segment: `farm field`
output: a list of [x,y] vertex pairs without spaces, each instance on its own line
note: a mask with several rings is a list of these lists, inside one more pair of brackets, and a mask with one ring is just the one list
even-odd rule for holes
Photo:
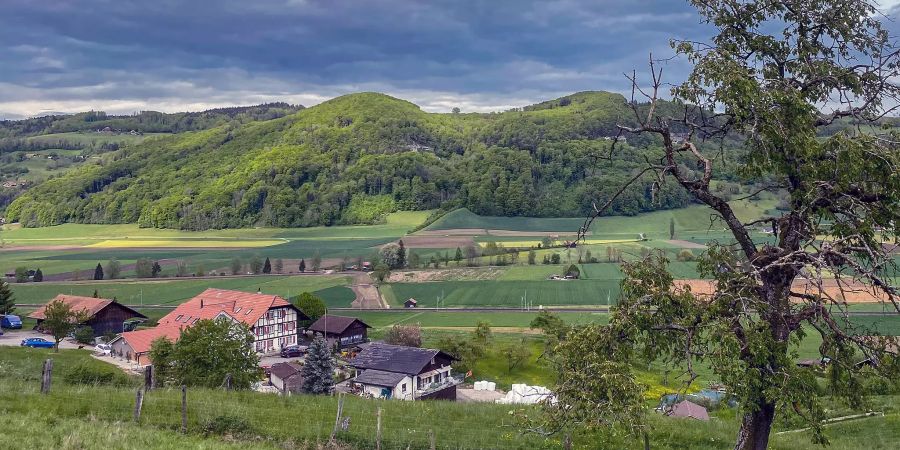
[[135,305],[145,304],[176,305],[210,287],[255,292],[259,289],[263,292],[286,297],[298,295],[303,292],[313,292],[320,296],[330,307],[348,307],[355,297],[346,285],[350,284],[350,277],[342,275],[299,275],[295,276],[257,276],[190,279],[166,279],[155,281],[132,281],[124,280],[105,282],[79,282],[11,284],[16,303],[27,304],[42,304],[59,294],[90,296],[96,291],[100,297],[107,298],[116,297],[122,304]]
[[409,298],[414,298],[419,301],[419,306],[436,307],[437,298],[443,296],[441,307],[485,306],[517,308],[521,306],[523,296],[527,294],[528,302],[536,307],[540,305],[549,306],[577,306],[606,304],[608,298],[611,304],[615,304],[619,291],[618,280],[529,281],[456,281],[425,283],[393,283],[382,287],[382,293],[390,304],[395,307],[402,306],[402,302]]
[[[399,310],[385,310],[381,311],[359,311],[335,312],[336,316],[344,314],[359,318],[375,328],[387,328],[396,324],[416,324],[426,328],[473,328],[481,321],[487,322],[493,327],[528,328],[531,322],[539,313],[532,311],[528,312],[520,311],[498,312],[490,311],[468,312],[419,311]],[[606,323],[609,315],[605,313],[563,312],[556,312],[555,314],[569,324]]]

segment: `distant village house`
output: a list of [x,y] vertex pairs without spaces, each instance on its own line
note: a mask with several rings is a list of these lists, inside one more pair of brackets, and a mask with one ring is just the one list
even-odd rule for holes
[[451,375],[451,365],[455,358],[440,350],[392,345],[379,342],[363,345],[362,351],[348,362],[357,371],[357,375],[350,382],[351,388],[360,395],[376,398],[393,398],[406,400],[435,399],[455,400],[457,385],[463,381]]
[[314,336],[324,336],[330,348],[336,347],[342,349],[364,343],[368,341],[367,330],[370,326],[357,318],[331,315],[326,314],[309,326],[308,330],[312,332]]

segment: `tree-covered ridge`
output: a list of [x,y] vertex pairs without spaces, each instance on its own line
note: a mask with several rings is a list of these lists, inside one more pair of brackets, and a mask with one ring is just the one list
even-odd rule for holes
[[255,105],[212,109],[198,112],[165,113],[154,111],[144,111],[131,115],[110,115],[102,111],[92,111],[66,115],[51,115],[19,120],[0,120],[0,138],[17,138],[47,134],[82,131],[94,131],[108,127],[113,130],[152,133],[176,133],[206,129],[232,122],[244,123],[249,121],[268,120],[294,113],[303,107],[280,102]]
[[[69,222],[98,223],[137,222],[143,226],[194,229],[256,226],[306,226],[374,222],[390,211],[466,207],[480,215],[581,216],[589,213],[593,203],[612,197],[621,182],[635,175],[638,165],[654,153],[654,143],[630,137],[624,151],[618,151],[612,160],[603,159],[613,141],[616,122],[628,121],[630,110],[623,96],[604,92],[584,92],[518,110],[487,114],[437,114],[424,112],[411,103],[374,92],[343,96],[281,118],[237,124],[229,123],[212,129],[156,139],[119,150],[108,163],[80,169],[41,184],[18,198],[7,210],[7,218],[33,227]],[[635,184],[616,200],[609,213],[631,215],[650,210],[680,207],[690,202],[681,188],[666,184],[657,187],[650,178]]]

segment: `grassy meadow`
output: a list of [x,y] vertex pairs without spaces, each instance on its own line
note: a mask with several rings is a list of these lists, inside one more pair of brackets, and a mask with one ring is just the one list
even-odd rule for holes
[[[0,391],[0,420],[4,420],[4,430],[12,435],[29,436],[27,440],[8,441],[8,448],[52,448],[236,448],[313,448],[326,442],[334,424],[336,398],[299,395],[287,397],[256,393],[188,388],[188,433],[180,433],[181,392],[174,389],[156,389],[146,394],[139,424],[132,420],[137,379],[116,377],[113,384],[82,384],[67,376],[74,367],[88,365],[99,371],[118,370],[92,359],[86,351],[66,350],[54,354],[51,350],[6,347],[0,348],[0,382],[7,388]],[[504,405],[430,402],[374,401],[347,395],[344,401],[344,416],[351,419],[349,428],[336,434],[339,442],[353,449],[374,449],[376,409],[382,408],[382,448],[426,449],[432,432],[437,449],[562,449],[561,435],[545,437],[524,432],[511,413],[515,408],[534,415],[536,408]],[[653,449],[732,449],[738,425],[733,409],[712,410],[713,420],[704,422],[663,417],[648,411],[649,438]],[[835,449],[891,449],[900,437],[900,417],[895,396],[872,397],[871,406],[885,415],[826,426],[826,435]],[[597,435],[580,428],[572,433],[573,448],[642,448],[641,440],[621,436],[604,442]],[[814,449],[807,432],[776,434],[791,427],[778,421],[770,447],[774,449]],[[54,359],[54,381],[49,395],[39,394],[41,364],[46,357]],[[849,411],[835,404],[828,416],[845,414]],[[227,423],[225,430],[215,425]]]

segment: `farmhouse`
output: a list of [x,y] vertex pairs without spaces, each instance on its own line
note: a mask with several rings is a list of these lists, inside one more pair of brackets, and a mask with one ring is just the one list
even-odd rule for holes
[[[92,328],[95,336],[119,333],[125,331],[125,322],[134,319],[147,319],[147,317],[131,308],[109,299],[105,299],[59,294],[51,302],[59,300],[70,306],[73,311],[84,311],[89,318],[81,324]],[[28,315],[28,317],[37,320],[36,330],[43,331],[42,323],[45,319],[45,305]]]
[[356,318],[351,317],[328,315],[326,314],[313,323],[308,329],[318,336],[324,335],[324,336],[330,347],[335,347],[344,348],[360,344],[368,341],[367,334],[367,329],[372,327]]
[[271,384],[284,394],[298,393],[301,392],[302,378],[299,365],[291,363],[277,363],[271,366],[270,373],[270,380]]
[[293,305],[281,297],[273,295],[209,288],[195,297],[183,303],[158,321],[161,326],[176,326],[188,327],[202,319],[213,319],[223,314],[236,321],[249,325],[255,337],[256,352],[265,354],[279,352],[282,347],[297,344],[299,333],[298,321],[310,319]]
[[149,353],[153,341],[159,338],[164,338],[174,343],[180,336],[182,327],[178,326],[156,326],[158,327],[126,332],[122,333],[110,342],[111,350],[112,355],[135,363],[142,366],[150,364]]
[[429,399],[437,399],[456,400],[456,387],[463,381],[451,375],[451,363],[455,358],[439,350],[392,345],[378,342],[363,345],[362,351],[348,363],[357,370],[357,374],[351,381],[351,388],[360,395],[377,398],[394,398],[406,400]]

